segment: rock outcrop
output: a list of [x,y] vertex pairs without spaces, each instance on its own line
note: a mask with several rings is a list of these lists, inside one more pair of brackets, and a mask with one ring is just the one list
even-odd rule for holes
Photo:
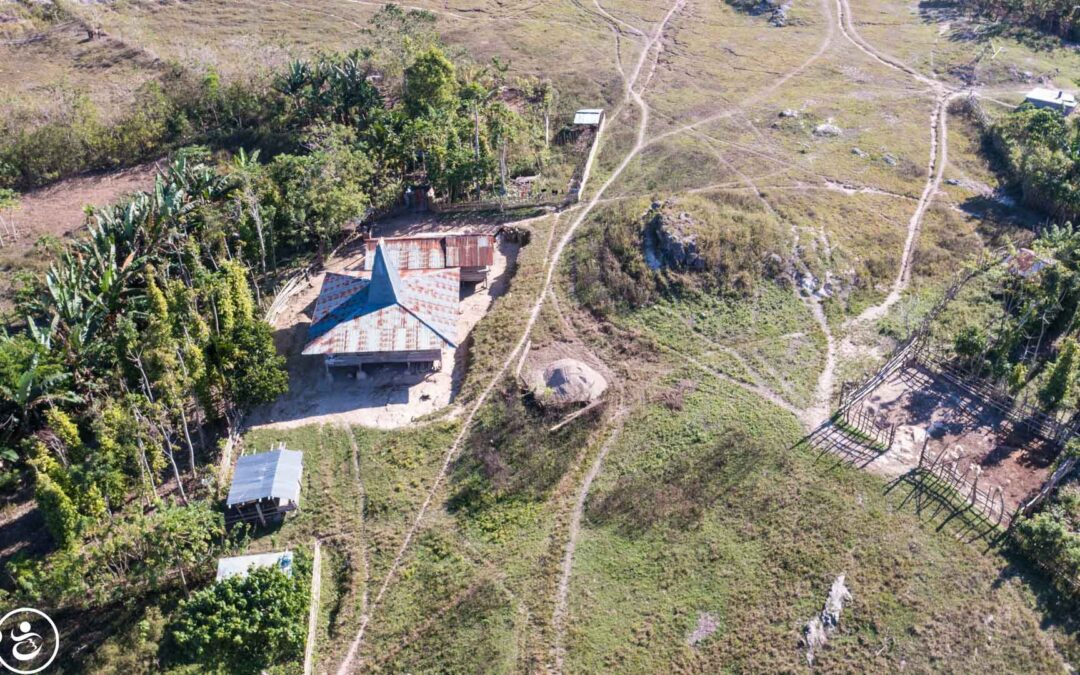
[[693,229],[694,221],[688,212],[681,212],[675,215],[653,205],[655,213],[647,225],[646,236],[652,238],[656,246],[657,252],[665,264],[675,268],[698,271],[705,269],[706,261],[701,255]]

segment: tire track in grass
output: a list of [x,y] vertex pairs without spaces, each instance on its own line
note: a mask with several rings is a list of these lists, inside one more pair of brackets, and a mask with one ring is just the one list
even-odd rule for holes
[[366,615],[368,608],[370,573],[370,555],[367,543],[366,514],[366,502],[367,498],[359,456],[360,452],[353,429],[345,424],[343,428],[349,439],[351,450],[352,470],[357,483],[359,494],[358,512],[359,516],[359,542],[362,572],[361,616]]
[[628,407],[621,405],[612,418],[615,425],[607,439],[602,444],[579,489],[571,516],[561,569],[552,616],[552,625],[554,629],[554,649],[555,673],[564,672],[565,648],[564,643],[568,605],[569,587],[577,544],[579,537],[584,508],[593,482],[599,474],[606,456],[620,436],[623,428]]
[[361,618],[361,624],[337,673],[343,675],[350,671],[362,645],[372,615],[380,605],[383,597],[396,576],[405,555],[462,444],[466,439],[477,414],[527,342],[538,319],[559,262],[564,251],[578,229],[595,207],[607,190],[645,146],[649,114],[649,107],[635,87],[646,60],[660,41],[666,27],[676,12],[682,8],[687,0],[676,0],[642,51],[637,64],[627,83],[629,95],[641,111],[636,143],[617,168],[574,219],[550,255],[544,283],[539,292],[521,337],[499,369],[478,397],[463,422],[461,430],[448,450],[433,484],[375,596],[370,603],[369,612]]

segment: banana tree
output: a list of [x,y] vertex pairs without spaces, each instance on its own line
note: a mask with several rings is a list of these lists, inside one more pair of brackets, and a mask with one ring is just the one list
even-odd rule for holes
[[17,432],[21,433],[29,427],[29,422],[33,419],[44,409],[62,403],[79,404],[84,400],[70,389],[71,375],[59,364],[44,361],[41,353],[36,351],[30,357],[22,371],[0,381],[0,430],[9,437]]

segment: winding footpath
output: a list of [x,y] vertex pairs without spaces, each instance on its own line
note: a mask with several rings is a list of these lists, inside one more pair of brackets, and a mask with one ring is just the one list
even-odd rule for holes
[[[343,675],[354,670],[371,620],[397,576],[407,553],[468,434],[477,414],[528,343],[549,292],[564,251],[582,225],[634,159],[647,147],[668,137],[687,132],[731,116],[780,87],[809,68],[831,48],[838,27],[845,39],[877,62],[907,74],[932,89],[937,97],[931,121],[931,155],[928,180],[908,227],[907,238],[892,291],[883,302],[867,310],[849,324],[867,322],[883,316],[900,297],[910,281],[911,260],[917,236],[926,211],[940,186],[947,157],[947,104],[959,93],[879,51],[860,37],[852,24],[847,0],[836,0],[838,15],[835,23],[827,0],[821,1],[823,15],[829,18],[827,33],[816,51],[802,63],[736,106],[652,137],[647,138],[651,109],[643,97],[663,48],[662,38],[673,17],[684,7],[686,0],[676,0],[647,39],[644,32],[612,16],[595,0],[596,15],[609,22],[617,33],[646,38],[632,73],[624,74],[625,100],[639,111],[634,145],[585,205],[581,207],[546,258],[546,274],[522,333],[502,365],[470,407],[460,431],[446,453],[440,469],[381,584],[369,602],[357,632],[337,673]],[[599,474],[608,451],[618,438],[625,412],[622,408],[612,417],[617,426],[600,449],[578,491],[565,546],[552,620],[555,627],[555,670],[563,671],[565,627],[570,580],[583,511],[593,481]],[[819,302],[812,300],[808,303],[828,342],[826,364],[818,380],[814,405],[799,411],[769,390],[732,379],[684,356],[688,361],[760,396],[799,416],[807,425],[826,419],[834,382],[837,347]],[[646,81],[639,86],[642,71],[651,60]],[[617,55],[617,70],[624,72],[621,56]]]

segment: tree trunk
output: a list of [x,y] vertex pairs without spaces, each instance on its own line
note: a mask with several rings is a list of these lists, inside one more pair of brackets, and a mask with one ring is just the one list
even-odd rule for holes
[[474,152],[476,161],[480,162],[480,129],[479,110],[478,106],[474,103]]

